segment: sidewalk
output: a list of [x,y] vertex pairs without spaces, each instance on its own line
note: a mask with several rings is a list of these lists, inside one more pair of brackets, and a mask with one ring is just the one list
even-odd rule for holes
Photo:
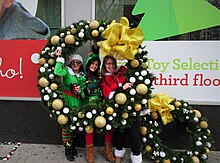
[[[11,143],[13,144],[1,144],[0,147],[0,155],[1,159],[0,162],[13,163],[67,163],[69,162],[66,158],[64,154],[64,146],[60,145],[42,144],[17,144]],[[95,162],[98,163],[109,163],[101,154],[102,147],[95,147]],[[214,151],[216,152],[211,151],[207,163],[219,163],[220,161],[220,151]],[[75,161],[72,162],[74,163],[86,163],[85,156],[85,148],[77,148],[78,150],[79,156],[75,157]],[[126,154],[122,161],[122,163],[131,163],[129,155],[130,155],[130,149],[126,149]],[[155,162],[151,160],[146,158],[143,158],[143,163],[152,163]],[[8,160],[2,156],[7,156],[8,154]],[[1,160],[4,159],[8,161]]]

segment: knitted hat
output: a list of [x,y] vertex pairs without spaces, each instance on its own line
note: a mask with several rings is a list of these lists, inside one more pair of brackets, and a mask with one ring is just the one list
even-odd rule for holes
[[77,54],[74,54],[70,56],[69,59],[69,63],[71,63],[71,61],[76,60],[82,61],[80,62],[83,63],[83,59],[82,59],[81,55]]

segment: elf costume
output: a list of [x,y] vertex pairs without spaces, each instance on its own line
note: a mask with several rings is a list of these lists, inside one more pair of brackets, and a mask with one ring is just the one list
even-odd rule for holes
[[[54,73],[55,74],[61,77],[62,77],[62,82],[64,90],[65,100],[66,105],[71,109],[72,109],[77,112],[81,107],[83,100],[79,91],[79,93],[75,93],[73,87],[78,85],[80,86],[80,90],[83,90],[85,87],[85,78],[84,73],[85,72],[81,71],[77,74],[69,67],[64,65],[65,61],[65,59],[61,57],[57,57]],[[71,130],[68,128],[64,128],[63,126],[62,131],[62,137],[65,148],[65,153],[67,157],[68,160],[73,161],[74,159],[74,155],[78,155],[74,145],[72,141],[73,138],[70,136],[73,136]],[[75,54],[71,56],[70,57],[69,63],[74,60],[77,60],[81,62],[82,65],[83,61],[82,58],[79,54]]]

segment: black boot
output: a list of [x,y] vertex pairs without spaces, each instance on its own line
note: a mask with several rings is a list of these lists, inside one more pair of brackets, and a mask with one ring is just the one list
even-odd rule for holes
[[78,156],[78,152],[74,144],[75,143],[72,143],[71,148],[72,148],[72,152],[73,156],[77,156],[76,157]]
[[70,143],[66,143],[64,144],[65,148],[65,154],[67,158],[67,160],[72,161],[74,161],[74,156],[72,150],[72,145]]

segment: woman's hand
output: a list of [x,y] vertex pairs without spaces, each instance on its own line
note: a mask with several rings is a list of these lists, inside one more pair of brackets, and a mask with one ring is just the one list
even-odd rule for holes
[[132,83],[125,83],[123,86],[123,90],[125,90],[132,87]]
[[62,51],[58,49],[54,52],[55,55],[59,57],[60,55],[61,57],[61,53]]

